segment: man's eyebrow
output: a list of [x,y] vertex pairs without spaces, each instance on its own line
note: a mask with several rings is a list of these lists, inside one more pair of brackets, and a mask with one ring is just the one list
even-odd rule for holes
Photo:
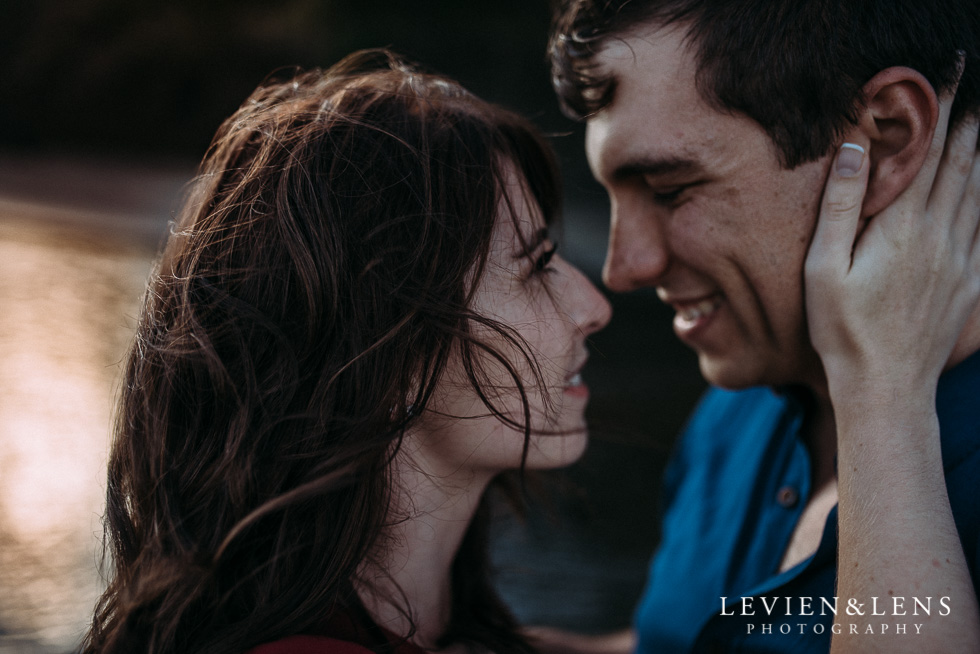
[[544,227],[535,232],[530,238],[525,241],[526,245],[525,247],[521,247],[513,256],[514,259],[520,259],[528,256],[540,247],[543,242],[549,238],[548,228]]
[[703,169],[697,161],[678,157],[666,157],[662,158],[640,158],[632,160],[620,165],[613,171],[612,179],[616,181],[622,181],[645,175],[686,174],[699,172]]

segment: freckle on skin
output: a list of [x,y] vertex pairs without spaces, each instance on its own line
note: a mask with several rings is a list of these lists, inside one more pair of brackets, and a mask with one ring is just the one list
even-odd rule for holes
[[941,564],[937,559],[933,559],[932,564],[933,562],[933,566],[937,568],[941,568]]
[[892,596],[894,595],[894,591],[893,590],[889,590],[888,593],[891,597]]

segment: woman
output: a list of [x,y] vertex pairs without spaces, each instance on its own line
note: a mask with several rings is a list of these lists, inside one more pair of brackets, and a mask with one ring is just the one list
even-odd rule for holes
[[109,467],[107,531],[116,566],[83,649],[89,652],[239,652],[296,633],[335,637],[293,640],[255,651],[364,652],[348,640],[379,651],[530,651],[487,579],[485,490],[503,470],[564,466],[581,455],[586,439],[583,413],[589,395],[579,373],[587,358],[585,339],[609,321],[610,305],[582,274],[558,257],[546,229],[557,213],[559,191],[554,158],[527,121],[477,99],[448,79],[422,74],[384,52],[355,53],[326,72],[313,72],[259,88],[218,131],[152,280],[127,369]]

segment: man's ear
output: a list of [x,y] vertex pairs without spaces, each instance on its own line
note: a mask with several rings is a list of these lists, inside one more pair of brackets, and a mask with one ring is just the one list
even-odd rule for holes
[[938,98],[930,83],[917,71],[904,67],[892,67],[881,71],[868,81],[863,87],[865,106],[860,113],[857,129],[870,143],[870,176],[862,213],[862,219],[877,214],[894,201],[912,182],[927,157],[939,116]]

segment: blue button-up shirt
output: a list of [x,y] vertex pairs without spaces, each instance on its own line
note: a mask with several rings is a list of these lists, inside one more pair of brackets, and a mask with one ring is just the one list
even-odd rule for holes
[[[662,542],[652,562],[648,584],[635,616],[640,652],[828,652],[833,631],[850,628],[846,611],[848,598],[835,599],[837,508],[831,510],[816,554],[781,574],[778,569],[795,527],[812,492],[810,457],[800,435],[805,409],[793,396],[762,388],[735,392],[713,389],[705,395],[683,434],[665,477],[665,511]],[[980,587],[977,578],[980,546],[980,359],[979,352],[941,376],[937,395],[944,468],[953,513],[976,589]],[[908,615],[896,615],[889,597],[878,608],[889,633],[916,634],[914,610],[925,611],[907,596],[904,608]],[[944,611],[939,598],[931,598],[929,611]]]

